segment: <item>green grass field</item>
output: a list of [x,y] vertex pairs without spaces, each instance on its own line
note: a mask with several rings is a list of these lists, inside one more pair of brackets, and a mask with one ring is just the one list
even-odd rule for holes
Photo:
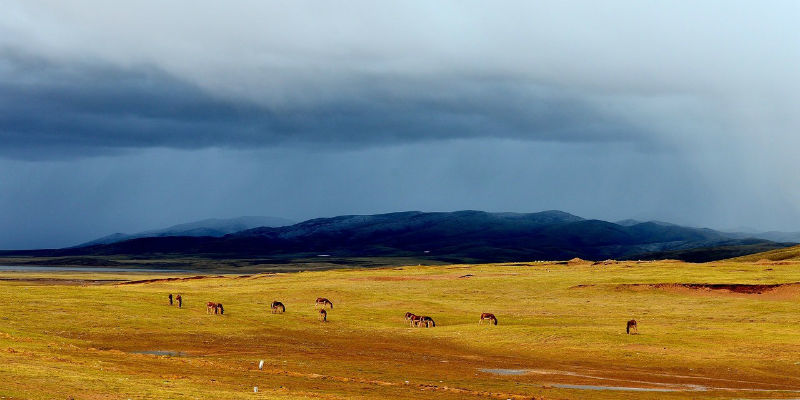
[[[800,398],[800,283],[800,263],[728,262],[693,264],[666,261],[602,265],[578,264],[496,264],[337,270],[120,284],[124,281],[176,277],[181,274],[41,272],[0,272],[0,292],[5,305],[0,313],[0,397],[19,399],[199,399],[274,398],[278,399],[481,398],[609,399],[614,398]],[[436,328],[411,328],[402,317],[406,310],[435,318]],[[737,288],[685,287],[679,284],[787,284],[774,288],[744,287],[741,294]],[[318,321],[313,299],[322,296],[334,301],[326,323]],[[480,312],[491,312],[498,316],[499,326],[478,325]],[[206,301],[223,302],[225,315],[206,315]],[[183,294],[184,308],[167,306],[167,293]],[[285,314],[270,314],[268,307],[272,300],[280,300],[288,307]],[[625,322],[634,317],[639,323],[639,335],[625,335]],[[155,351],[176,352],[170,355],[140,354]],[[263,371],[256,367],[264,359]]]

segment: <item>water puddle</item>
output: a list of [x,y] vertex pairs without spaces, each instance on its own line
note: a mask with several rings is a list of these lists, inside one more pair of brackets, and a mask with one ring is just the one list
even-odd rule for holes
[[[534,375],[572,377],[583,379],[588,379],[632,385],[640,384],[643,386],[628,386],[596,385],[553,383],[547,384],[553,387],[565,389],[606,391],[666,392],[688,392],[711,391],[735,391],[769,393],[800,393],[800,391],[789,388],[773,388],[723,387],[682,383],[668,383],[645,380],[628,379],[624,380],[600,376],[596,373],[581,373],[572,371],[527,369],[478,369],[482,372],[505,376],[522,375]],[[774,384],[714,378],[664,374],[651,374],[668,377],[677,377],[726,381],[763,386],[770,386]]]
[[480,369],[481,372],[489,373],[493,374],[502,375],[523,375],[527,373],[531,372],[531,370],[525,369]]
[[649,392],[673,392],[689,390],[694,390],[698,391],[705,390],[704,388],[692,389],[679,389],[657,388],[624,387],[622,386],[609,386],[587,385],[558,384],[557,384],[552,384],[553,387],[569,389],[591,390],[610,391],[626,391]]
[[188,355],[183,352],[172,351],[156,350],[146,350],[144,351],[134,351],[130,353],[135,354],[143,354],[163,356],[174,357],[184,357]]

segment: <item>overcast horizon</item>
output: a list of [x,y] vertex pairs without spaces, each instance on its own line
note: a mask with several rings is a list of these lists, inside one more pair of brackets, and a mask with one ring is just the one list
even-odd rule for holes
[[660,220],[702,228],[800,231],[800,88],[799,1],[709,1],[682,3],[619,1],[387,2],[349,1],[340,3],[243,1],[231,4],[208,1],[73,2],[0,0],[4,12],[0,14],[0,250],[69,246],[115,232],[132,233],[201,219],[259,215],[301,220],[347,214],[368,214],[411,210],[432,211],[474,210],[528,212],[557,209],[586,218]]

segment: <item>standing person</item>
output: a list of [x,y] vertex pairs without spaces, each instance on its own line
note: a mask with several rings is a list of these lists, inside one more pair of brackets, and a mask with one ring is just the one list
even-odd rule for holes
[[169,305],[172,306],[173,304],[173,295],[170,293],[168,296],[169,301]]
[[182,297],[179,293],[176,297],[176,299],[178,303],[178,307],[181,308],[182,306]]

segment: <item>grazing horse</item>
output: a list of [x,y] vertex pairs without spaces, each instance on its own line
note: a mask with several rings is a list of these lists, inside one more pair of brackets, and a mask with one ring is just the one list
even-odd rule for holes
[[638,334],[638,325],[636,320],[634,319],[631,320],[627,322],[626,331],[627,334],[631,334],[632,330],[634,334]]
[[222,303],[208,302],[207,305],[207,313],[210,314],[224,314],[224,309]]
[[494,325],[498,325],[498,321],[494,314],[490,313],[482,313],[480,317],[479,324],[482,324],[484,320],[487,320]]
[[176,300],[178,304],[179,309],[180,308],[182,308],[182,297],[179,293],[176,297]]
[[281,313],[285,312],[285,308],[284,304],[278,301],[274,301],[271,303],[271,307],[272,313]]
[[169,305],[172,306],[173,304],[173,295],[170,293],[168,296],[169,301]]
[[434,327],[436,326],[434,321],[431,317],[427,316],[421,316],[417,326],[422,326],[423,322],[424,323],[426,328],[430,327]]
[[319,305],[321,305],[323,309],[324,309],[326,305],[329,305],[332,310],[333,306],[333,305],[331,301],[326,298],[317,298],[315,303],[315,307]]
[[326,322],[327,320],[327,313],[325,309],[320,309],[319,312],[319,320],[323,322]]

